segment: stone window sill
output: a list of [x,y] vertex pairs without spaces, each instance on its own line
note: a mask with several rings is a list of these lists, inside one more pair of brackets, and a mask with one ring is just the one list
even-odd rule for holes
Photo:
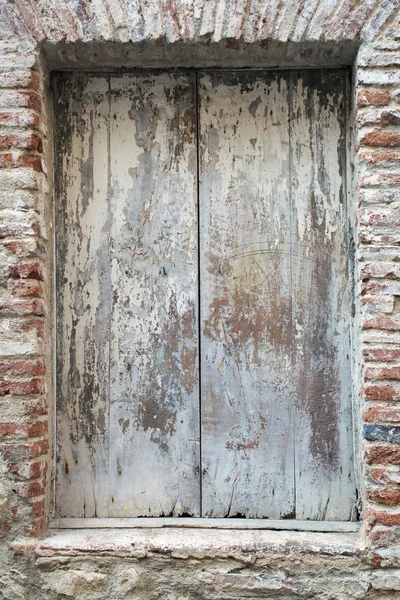
[[[250,563],[260,556],[273,554],[351,556],[359,554],[363,549],[360,532],[324,532],[241,529],[167,528],[162,527],[144,528],[112,528],[63,529],[49,529],[42,539],[30,540],[31,551],[38,557],[53,556],[70,556],[86,554],[93,554],[105,556],[122,556],[136,558],[150,557],[155,554],[167,555],[173,558],[212,558],[235,557]],[[13,546],[15,551],[27,551],[27,539],[14,542]]]

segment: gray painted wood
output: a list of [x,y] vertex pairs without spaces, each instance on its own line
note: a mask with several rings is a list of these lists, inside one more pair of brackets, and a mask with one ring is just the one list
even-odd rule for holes
[[291,117],[291,171],[292,227],[293,346],[293,377],[296,382],[295,407],[296,443],[296,518],[301,519],[343,521],[356,519],[356,491],[354,478],[351,399],[352,395],[350,332],[352,301],[351,279],[349,269],[350,252],[347,233],[348,227],[346,200],[346,113],[345,70],[321,71],[292,72]]
[[197,319],[198,315],[196,112],[195,107],[195,75],[145,74],[111,78],[110,180],[111,226],[111,296],[112,308],[110,362],[110,515],[118,517],[200,515],[200,453]]
[[290,73],[229,73],[206,75],[200,78],[200,179],[201,275],[201,333],[203,516],[223,517],[234,516],[328,520],[356,520],[352,438],[350,348],[351,293],[348,266],[349,255],[345,193],[345,71]]
[[56,170],[56,248],[57,340],[57,466],[56,499],[57,512],[60,516],[79,517],[108,517],[108,487],[109,393],[108,367],[109,363],[108,340],[110,310],[109,229],[107,151],[108,123],[108,79],[72,74],[56,78],[55,104],[57,133],[55,150]]
[[201,255],[201,363],[202,385],[201,409],[202,427],[202,504],[204,517],[245,517],[278,519],[294,516],[294,472],[293,392],[291,377],[292,336],[290,234],[291,216],[288,177],[289,137],[288,106],[288,74],[238,72],[202,75],[199,82],[200,164],[200,188],[199,192]]
[[[356,520],[351,407],[350,331],[352,295],[349,265],[345,179],[345,72],[340,70],[325,72],[226,72],[199,75],[197,115],[194,74],[143,74],[116,76],[59,75],[55,79],[56,126],[57,394],[57,516],[64,517],[198,516],[219,518],[237,516],[269,519],[268,528],[277,519],[320,520],[332,521]],[[199,347],[201,351],[201,402],[199,396]],[[199,162],[199,209],[197,205],[197,158]],[[200,230],[200,260],[198,264],[198,226]],[[197,117],[199,121],[199,147],[196,141]]]
[[348,522],[316,521],[282,520],[254,519],[229,519],[207,518],[154,518],[113,518],[101,519],[97,518],[79,519],[56,519],[48,525],[53,529],[89,529],[130,528],[134,529],[175,528],[210,529],[259,530],[275,530],[329,532],[347,533],[360,531],[360,523]]

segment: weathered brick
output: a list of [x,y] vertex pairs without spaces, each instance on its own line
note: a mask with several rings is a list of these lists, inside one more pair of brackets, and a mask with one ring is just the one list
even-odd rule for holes
[[370,367],[366,368],[365,373],[365,379],[378,380],[392,380],[390,379],[396,380],[400,379],[400,366],[391,366],[385,367]]
[[386,190],[374,188],[365,188],[359,190],[358,195],[358,200],[361,205],[389,204],[398,201],[398,192],[395,190]]
[[13,267],[11,275],[15,279],[33,279],[43,281],[43,272],[42,265],[38,262],[32,262],[28,263],[20,263]]
[[396,225],[400,223],[400,209],[394,208],[384,207],[386,208],[369,209],[365,209],[360,212],[360,223],[364,225],[378,225],[382,224],[387,225]]
[[41,85],[40,77],[38,73],[29,69],[22,68],[18,70],[14,69],[7,71],[0,72],[0,88],[30,88],[34,90],[39,90]]
[[20,464],[10,464],[8,467],[9,472],[13,475],[14,479],[18,481],[24,481],[28,480],[39,479],[43,477],[47,471],[48,465],[47,461],[41,461],[37,462],[27,462]]
[[400,132],[394,131],[372,131],[374,132],[369,132],[362,135],[360,141],[361,145],[373,147],[396,147],[400,146]]
[[395,166],[399,164],[400,160],[400,151],[361,151],[358,157],[360,162],[364,162],[369,166],[385,167],[386,166]]
[[390,506],[396,506],[400,505],[400,488],[388,487],[384,489],[375,489],[367,491],[367,498],[371,501],[376,503],[383,504]]
[[10,127],[38,128],[40,123],[40,118],[37,113],[30,109],[17,109],[12,111],[10,110],[0,110],[0,125]]
[[17,149],[24,149],[40,153],[44,152],[43,151],[43,145],[41,137],[37,134],[29,132],[25,134],[11,135],[0,135],[0,151],[4,150]]
[[396,443],[400,443],[400,427],[398,426],[375,424],[364,424],[364,439],[371,441],[380,441]]
[[394,309],[395,300],[394,296],[384,295],[364,295],[361,300],[363,307],[363,312],[368,315],[377,314],[391,314]]
[[0,446],[0,451],[4,459],[9,462],[17,462],[31,458],[37,458],[47,454],[49,449],[47,440],[38,440],[22,443],[5,443]]
[[42,166],[41,157],[37,155],[24,153],[2,153],[0,156],[0,168],[17,168],[21,167],[32,168],[39,172],[43,172]]
[[391,361],[400,358],[400,348],[363,348],[363,355],[367,361]]
[[378,172],[379,171],[374,171],[369,173],[364,174],[360,174],[358,180],[360,187],[391,186],[400,184],[400,173],[392,173],[384,171]]
[[381,117],[381,124],[384,126],[391,126],[391,125],[395,126],[400,124],[400,112],[398,111],[383,111]]
[[386,444],[382,443],[378,444],[373,444],[371,443],[366,446],[364,451],[365,459],[368,464],[379,464],[400,465],[400,446],[392,444]]
[[400,262],[395,263],[393,262],[382,262],[374,261],[376,262],[365,264],[361,271],[361,278],[377,278],[396,279],[400,279]]
[[364,388],[364,393],[367,399],[371,400],[382,401],[396,401],[400,400],[400,392],[391,385],[385,385],[381,386],[375,385],[369,385]]
[[11,360],[7,361],[0,361],[0,376],[5,375],[31,375],[36,376],[44,374],[45,370],[44,362],[41,360]]
[[[367,329],[370,328],[377,329],[400,330],[400,317],[380,316],[376,316],[378,317],[374,317],[368,318],[363,320],[362,324],[363,328]],[[400,369],[399,372],[400,375]]]
[[372,546],[377,547],[388,547],[392,544],[396,543],[397,537],[393,531],[393,530],[387,527],[378,526],[373,528],[369,533],[369,538]]
[[357,107],[372,106],[387,106],[390,102],[390,92],[387,90],[379,88],[367,88],[359,91],[357,97]]
[[30,281],[24,280],[20,280],[13,284],[12,289],[12,295],[16,297],[44,297],[44,292],[43,286],[38,280]]
[[374,467],[370,469],[369,476],[371,479],[373,481],[380,484],[400,484],[400,471],[394,467]]
[[19,484],[17,488],[17,492],[21,497],[25,499],[44,495],[45,491],[45,487],[41,481],[31,481],[33,482]]
[[28,428],[27,429],[27,434],[29,438],[35,438],[42,437],[46,435],[48,431],[48,425],[47,421],[36,421],[35,423],[29,424]]
[[365,422],[376,423],[400,423],[400,406],[381,405],[375,404],[365,408],[363,418]]
[[32,502],[31,507],[31,514],[33,518],[41,517],[44,515],[45,509],[45,501],[46,500],[42,499],[41,500],[34,502]]
[[17,396],[32,395],[37,395],[43,393],[43,383],[41,379],[35,378],[36,379],[24,380],[0,380],[0,396],[11,395]]
[[378,510],[374,508],[369,507],[364,513],[364,517],[372,526],[376,523],[380,523],[383,525],[389,526],[400,525],[400,512],[389,512],[385,510]]
[[2,314],[24,316],[30,315],[41,316],[45,315],[45,309],[43,301],[39,300],[29,300],[13,299],[12,301],[8,301],[0,303],[0,311]]

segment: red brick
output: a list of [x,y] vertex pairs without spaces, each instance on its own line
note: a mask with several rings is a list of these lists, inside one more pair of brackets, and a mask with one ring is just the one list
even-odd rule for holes
[[43,416],[48,414],[46,399],[42,397],[37,400],[27,400],[23,402],[24,412],[25,415],[36,416]]
[[46,435],[48,431],[48,426],[47,421],[37,421],[37,422],[29,425],[27,430],[27,434],[29,438],[31,438],[42,437]]
[[396,423],[400,422],[400,407],[387,405],[373,405],[366,408],[363,415],[364,422],[381,423]]
[[46,472],[48,465],[47,461],[39,461],[41,462],[30,463],[26,463],[22,465],[18,464],[10,464],[8,467],[9,471],[13,476],[15,480],[22,481],[38,479],[42,478]]
[[35,522],[32,528],[30,533],[32,537],[38,537],[42,534],[45,529],[46,525],[45,521],[42,517],[36,521]]
[[371,469],[370,474],[371,479],[376,482],[381,484],[385,484],[389,483],[394,484],[400,484],[400,472],[392,470],[388,468],[382,467],[375,467]]
[[375,489],[367,491],[367,497],[370,501],[391,506],[400,506],[400,488],[388,487],[384,489]]
[[396,208],[386,207],[382,208],[363,209],[360,213],[360,223],[364,225],[397,225],[400,221],[400,210]]
[[375,509],[370,507],[364,511],[364,517],[370,525],[374,525],[376,523],[380,523],[383,525],[389,526],[400,525],[400,513],[394,513]]
[[364,174],[360,174],[358,180],[358,184],[362,187],[388,186],[400,184],[400,175],[396,173],[392,173],[383,171],[373,171]]
[[31,134],[26,136],[20,135],[0,135],[0,150],[20,149],[24,149],[41,153],[43,152],[43,146],[41,138],[36,134]]
[[400,146],[400,132],[386,131],[375,131],[364,134],[361,139],[361,144],[366,146],[375,147],[396,147]]
[[376,547],[388,547],[392,544],[396,543],[397,539],[393,531],[386,527],[374,527],[369,533],[369,538],[372,545]]
[[367,361],[390,361],[395,359],[400,358],[400,349],[398,348],[392,349],[394,348],[363,348],[363,355]]
[[400,330],[400,318],[385,316],[380,316],[371,318],[364,319],[361,326],[365,329],[373,328],[375,329],[396,330]]
[[372,106],[387,106],[390,102],[390,95],[389,91],[380,89],[372,89],[362,90],[358,92],[357,101],[357,107]]
[[[11,331],[18,333],[28,333],[34,331],[36,331],[40,336],[43,335],[44,327],[44,320],[36,318],[38,319],[17,320],[13,321],[10,325]],[[33,304],[35,301],[32,301]]]
[[5,126],[18,127],[33,127],[37,128],[40,123],[40,117],[33,111],[29,109],[23,109],[19,110],[9,111],[0,110],[0,124]]
[[381,386],[375,386],[371,385],[364,388],[364,393],[367,399],[371,400],[384,401],[396,401],[400,400],[400,393],[396,389],[389,385]]
[[14,444],[3,444],[1,448],[1,454],[6,461],[14,462],[28,458],[35,458],[47,454],[48,450],[48,440],[39,440],[24,443]]
[[32,503],[31,508],[31,513],[32,517],[36,518],[45,516],[44,515],[45,507],[45,502],[43,498],[42,500],[38,501]]
[[45,367],[42,360],[12,360],[10,361],[0,361],[0,375],[43,375],[45,371]]
[[0,436],[3,437],[19,435],[27,435],[28,427],[28,423],[18,422],[0,422]]
[[[33,252],[37,253],[42,248],[41,243],[35,240],[36,244],[36,250],[34,245],[32,244],[32,240],[3,240],[2,245],[8,250],[14,254],[18,256],[31,256]],[[31,249],[34,248],[34,250]]]
[[400,115],[399,111],[383,111],[381,117],[381,124],[384,126],[395,126],[400,124]]
[[36,280],[32,281],[27,281],[21,280],[13,285],[12,291],[12,295],[18,297],[28,297],[26,296],[42,297],[44,296],[44,292],[42,284]]
[[400,151],[364,151],[359,153],[359,160],[362,161],[371,166],[392,163],[397,164],[400,160]]
[[42,482],[38,481],[34,481],[29,483],[19,484],[17,489],[17,493],[23,498],[25,499],[40,496],[45,493],[45,489]]
[[400,446],[392,444],[379,444],[371,443],[366,446],[364,454],[366,462],[369,464],[385,464],[400,465]]
[[15,279],[33,279],[43,281],[43,273],[41,264],[38,262],[33,262],[29,263],[21,263],[12,267],[12,277]]
[[11,380],[11,381],[6,380],[0,381],[0,396],[12,395],[16,396],[33,395],[37,395],[43,393],[43,383],[41,379],[30,379],[32,380],[15,381]]
[[4,153],[0,155],[0,168],[17,168],[21,167],[32,168],[38,172],[42,172],[42,166],[41,157],[37,155],[27,154],[26,153],[20,154]]
[[400,379],[400,367],[388,367],[374,368],[368,367],[365,372],[365,378],[375,380],[396,380]]
[[40,300],[26,300],[22,301],[17,299],[12,301],[4,302],[0,305],[0,310],[4,313],[12,313],[21,316],[28,315],[43,316],[45,313],[44,303]]

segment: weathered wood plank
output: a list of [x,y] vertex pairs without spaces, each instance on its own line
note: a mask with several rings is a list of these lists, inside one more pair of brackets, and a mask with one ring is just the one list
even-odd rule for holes
[[101,519],[97,518],[79,519],[57,519],[48,524],[51,529],[98,529],[121,528],[143,529],[166,528],[220,529],[249,530],[273,530],[304,531],[350,533],[355,533],[359,531],[360,523],[349,522],[280,520],[256,519],[230,519],[208,518],[155,518],[113,518]]
[[200,178],[201,300],[202,454],[203,516],[222,517],[285,518],[294,515],[294,477],[293,392],[291,378],[292,343],[289,174],[288,73],[267,73],[238,72],[202,75],[199,80]]
[[197,228],[197,197],[195,75],[163,74],[139,74],[111,78],[111,137],[110,142],[111,188],[112,309],[110,373],[111,381],[110,436],[112,443],[110,451],[110,516],[159,516],[200,515],[200,452],[198,371]]
[[55,151],[56,171],[56,258],[57,330],[57,465],[56,498],[57,513],[61,516],[78,517],[103,517],[108,515],[108,412],[109,408],[108,351],[110,296],[108,225],[108,165],[107,146],[109,113],[108,108],[108,80],[104,77],[89,77],[85,75],[64,74],[57,77],[55,98],[56,116],[55,123],[57,131]]
[[348,227],[346,203],[346,158],[345,154],[346,124],[345,70],[293,72],[291,76],[292,85],[290,115],[291,127],[291,195],[293,208],[292,251],[293,322],[294,328],[293,378],[296,382],[295,410],[296,444],[296,519],[345,520],[357,519],[355,507],[356,495],[353,461],[350,327],[352,303],[351,278],[349,274],[349,246],[347,236]]

